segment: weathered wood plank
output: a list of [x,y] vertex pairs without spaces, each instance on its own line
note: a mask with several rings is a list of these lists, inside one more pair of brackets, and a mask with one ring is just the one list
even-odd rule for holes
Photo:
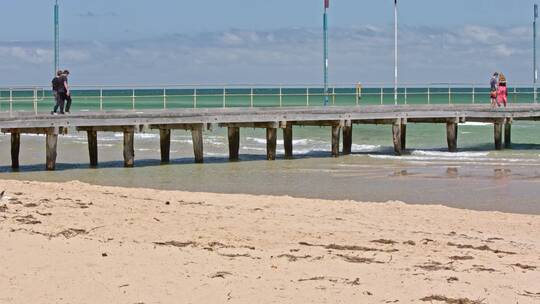
[[218,123],[219,127],[226,128],[234,127],[241,128],[265,128],[263,129],[270,128],[278,128],[280,127],[280,123],[276,121],[272,122],[248,122],[242,123],[244,122],[224,123]]
[[151,129],[160,129],[187,130],[191,130],[196,127],[198,127],[202,124],[198,123],[188,123],[190,124],[182,123],[174,123],[172,124],[155,124],[149,125],[150,130]]
[[20,165],[19,163],[20,145],[20,137],[21,139],[20,133],[11,133],[11,153],[12,169],[19,169]]
[[508,120],[505,124],[504,137],[504,147],[507,149],[511,149],[512,147],[512,135],[511,137],[512,123],[509,121]]
[[203,126],[201,125],[199,126],[193,127],[192,132],[191,130],[192,136],[193,145],[194,153],[195,163],[203,163],[204,161],[203,136]]
[[340,125],[333,125],[332,127],[332,131],[331,136],[332,136],[331,140],[332,144],[332,150],[331,152],[333,157],[339,157],[340,155],[340,137],[341,129]]
[[295,125],[300,126],[322,126],[344,126],[344,121],[342,120],[309,120],[307,121],[297,121],[291,122]]
[[[47,127],[40,127],[38,128],[6,128],[2,129],[2,133],[10,133],[29,134],[46,134],[50,132],[54,131],[55,128]],[[58,130],[60,130],[57,132],[62,133],[59,128]]]
[[170,162],[170,156],[171,136],[171,129],[159,129],[160,133],[160,143],[161,163],[165,164]]
[[401,129],[402,125],[400,120],[397,120],[392,126],[393,139],[394,151],[395,155],[399,156],[402,155],[402,146],[401,133]]
[[293,128],[292,124],[288,124],[283,130],[284,146],[285,154],[285,158],[290,159],[294,158],[293,157]]
[[402,150],[406,150],[406,146],[407,130],[407,124],[401,123],[401,131],[400,135],[401,141],[401,148]]
[[56,166],[57,150],[57,146],[58,134],[55,132],[50,132],[46,134],[46,169],[50,171],[54,171]]
[[115,126],[101,125],[98,125],[94,126],[86,126],[76,127],[77,131],[84,131],[89,132],[87,131],[100,132],[117,132],[134,131],[136,127],[132,125]]
[[499,121],[494,123],[494,135],[495,149],[497,150],[501,150],[503,149],[502,138],[502,134],[503,122]]
[[447,140],[448,148],[449,152],[457,152],[457,148],[458,130],[458,125],[456,121],[448,121],[446,125]]
[[124,142],[123,152],[124,160],[124,167],[130,168],[134,166],[134,160],[135,156],[134,147],[134,130],[132,129],[126,129],[128,130],[124,130],[123,134]]
[[495,112],[486,105],[409,105],[407,106],[373,106],[351,107],[298,107],[276,108],[202,109],[161,110],[121,111],[74,113],[68,116],[54,116],[42,114],[32,115],[25,113],[15,113],[11,116],[0,114],[0,128],[38,128],[61,127],[69,126],[82,128],[81,131],[87,131],[84,128],[99,128],[95,131],[122,131],[122,126],[159,125],[174,125],[179,128],[188,128],[190,124],[224,124],[224,126],[257,127],[278,127],[284,121],[307,125],[333,124],[338,122],[351,120],[355,123],[390,123],[394,119],[407,116],[409,123],[436,122],[444,123],[446,119],[458,117],[471,121],[492,122],[510,117],[516,120],[540,120],[540,105],[527,105],[519,106],[515,105]]
[[267,128],[266,130],[267,150],[267,159],[270,160],[275,160],[276,158],[277,137],[277,128]]
[[228,127],[228,131],[229,153],[229,160],[232,161],[238,161],[239,159],[240,137],[240,128],[238,127]]
[[352,152],[352,143],[353,131],[353,127],[352,125],[350,126],[344,126],[343,129],[343,155],[350,155]]
[[98,146],[97,135],[97,131],[89,130],[88,132],[87,130],[88,148],[89,152],[90,166],[93,167],[97,167],[98,165]]

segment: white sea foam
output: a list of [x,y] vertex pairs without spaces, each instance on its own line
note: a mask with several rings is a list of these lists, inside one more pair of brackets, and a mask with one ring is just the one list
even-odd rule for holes
[[193,141],[190,139],[180,139],[182,140],[176,139],[171,139],[171,142],[179,143],[188,144],[193,144]]
[[151,139],[158,138],[159,136],[159,134],[145,133],[136,133],[135,136],[135,138],[142,139]]
[[[314,144],[312,145],[321,144],[327,144],[327,143],[320,141],[313,140],[309,139],[297,139],[293,140],[293,145],[305,145]],[[249,141],[254,142],[258,144],[266,144],[266,139],[264,138],[246,137],[246,140]],[[284,139],[280,139],[276,141],[278,145],[283,145],[284,143]]]
[[243,146],[240,148],[243,150],[261,151],[266,151],[266,148],[259,147]]
[[352,147],[352,152],[377,152],[382,150],[382,147],[379,145],[367,145],[353,144]]
[[493,125],[489,123],[479,122],[467,122],[465,123],[458,124],[461,126],[488,126]]
[[489,155],[489,152],[457,152],[455,153],[451,152],[439,151],[419,150],[415,150],[411,152],[411,155],[418,156],[429,156],[436,157],[455,158],[470,157],[468,158],[479,157],[485,157]]
[[136,151],[143,152],[160,152],[160,150],[158,149],[142,148],[137,148]]
[[516,158],[503,158],[489,157],[490,152],[459,152],[455,153],[439,151],[414,150],[410,155],[397,156],[391,155],[376,155],[370,154],[369,157],[377,159],[384,159],[420,163],[418,162],[427,163],[442,162],[446,163],[471,164],[493,165],[502,164],[507,164],[540,165],[539,160],[538,159]]
[[247,142],[248,141],[250,141],[260,144],[266,144],[266,139],[260,138],[246,137]]
[[[135,133],[135,138],[140,139],[151,139],[158,138],[159,136],[159,134],[145,133]],[[123,133],[114,133],[114,135],[113,136],[117,138],[123,137]]]
[[228,157],[228,154],[224,153],[217,153],[209,152],[205,152],[206,157],[207,156],[214,157]]

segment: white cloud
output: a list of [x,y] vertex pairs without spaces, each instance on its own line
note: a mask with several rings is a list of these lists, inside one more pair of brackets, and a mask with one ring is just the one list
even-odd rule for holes
[[[322,34],[320,29],[291,28],[270,31],[231,30],[222,32],[210,32],[191,35],[180,34],[145,40],[109,42],[101,41],[78,42],[70,41],[62,42],[61,63],[73,72],[72,81],[80,83],[159,83],[239,83],[267,83],[320,83],[322,76]],[[402,27],[400,31],[400,79],[405,82],[455,82],[484,81],[493,70],[504,71],[512,81],[528,81],[531,50],[530,37],[532,33],[528,27],[491,28],[478,26],[465,26],[458,28]],[[330,75],[333,82],[345,83],[391,81],[393,74],[393,29],[367,25],[363,27],[335,29],[330,34]],[[47,83],[52,70],[52,53],[51,42],[0,42],[0,84]]]

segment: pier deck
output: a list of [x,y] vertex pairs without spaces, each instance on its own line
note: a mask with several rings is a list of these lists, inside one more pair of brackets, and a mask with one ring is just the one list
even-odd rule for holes
[[[153,129],[160,130],[162,162],[167,163],[170,158],[170,131],[176,129],[191,130],[193,139],[195,162],[203,163],[203,131],[217,127],[228,127],[230,160],[238,160],[240,133],[240,128],[263,128],[267,130],[267,157],[270,161],[276,158],[277,129],[283,129],[285,152],[285,157],[289,158],[293,156],[293,126],[331,126],[332,146],[332,156],[351,153],[353,126],[357,124],[386,124],[392,126],[395,154],[400,155],[406,146],[406,126],[410,123],[440,123],[446,126],[449,152],[457,151],[458,124],[466,122],[485,122],[494,124],[494,149],[511,148],[511,126],[514,121],[524,120],[535,121],[540,120],[540,105],[531,105],[514,105],[504,109],[492,109],[487,105],[425,105],[338,107],[237,108],[226,108],[166,110],[81,112],[65,115],[36,114],[25,112],[0,114],[0,127],[3,133],[11,133],[11,145],[12,167],[16,170],[19,166],[20,133],[46,134],[46,169],[55,170],[58,137],[71,129],[87,133],[91,166],[98,166],[98,149],[97,140],[98,132],[124,132],[124,162],[126,167],[134,166],[134,133]],[[343,146],[340,151],[341,134],[343,134]]]

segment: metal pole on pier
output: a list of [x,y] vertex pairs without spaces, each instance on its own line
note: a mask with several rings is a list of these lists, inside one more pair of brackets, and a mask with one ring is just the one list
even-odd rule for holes
[[399,104],[398,103],[398,17],[397,4],[397,0],[394,0],[394,54],[394,97],[395,105]]
[[323,25],[323,29],[324,51],[324,106],[327,106],[329,102],[328,91],[328,69],[329,65],[328,54],[328,18],[327,11],[329,7],[329,4],[330,0],[324,0],[324,6]]
[[533,31],[533,63],[534,75],[533,86],[534,98],[534,102],[537,103],[537,86],[538,76],[537,61],[536,57],[537,55],[536,48],[537,32],[536,25],[536,21],[538,17],[538,6],[536,3],[534,6],[534,10]]
[[58,71],[59,67],[59,9],[58,0],[55,0],[54,11],[54,71],[53,75],[56,75],[56,71]]

